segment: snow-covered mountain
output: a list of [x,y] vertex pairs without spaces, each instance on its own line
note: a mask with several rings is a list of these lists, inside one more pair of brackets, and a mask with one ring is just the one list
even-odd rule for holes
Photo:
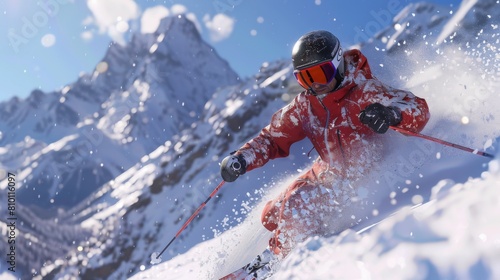
[[[17,214],[20,221],[17,250],[24,278],[53,279],[214,279],[236,268],[262,250],[269,237],[258,221],[262,202],[280,190],[289,178],[301,172],[311,161],[308,155],[312,145],[306,141],[294,145],[290,158],[273,161],[263,168],[250,172],[235,183],[227,183],[163,255],[163,263],[151,267],[150,254],[163,248],[186,220],[220,182],[218,162],[231,151],[235,150],[267,124],[272,114],[301,90],[293,78],[290,60],[263,63],[261,72],[243,81],[199,37],[193,25],[183,18],[165,18],[155,34],[137,34],[127,46],[112,45],[94,73],[88,74],[59,91],[47,94],[36,91],[26,100],[11,100],[0,105],[0,130],[10,132],[1,137],[0,161],[3,169],[16,172],[20,188]],[[484,279],[500,277],[490,262],[497,260],[499,226],[471,223],[478,215],[469,214],[467,221],[482,233],[467,229],[456,216],[446,225],[443,218],[458,211],[449,205],[456,202],[483,215],[499,212],[493,197],[498,194],[487,185],[498,186],[498,163],[420,139],[403,137],[391,131],[391,151],[386,164],[372,175],[382,201],[370,215],[362,216],[360,226],[371,225],[404,206],[419,205],[429,200],[434,186],[440,201],[428,203],[414,211],[404,210],[394,218],[359,234],[351,230],[335,237],[313,237],[299,246],[282,265],[276,279],[364,278],[392,275],[398,279],[421,279],[443,276]],[[456,11],[426,3],[411,4],[395,17],[393,25],[359,46],[368,57],[376,76],[392,85],[407,88],[428,101],[433,116],[424,133],[476,148],[487,148],[500,136],[497,93],[499,85],[498,31],[500,3],[489,0],[464,1]],[[447,250],[441,238],[447,238],[449,246],[462,246],[454,234],[468,230],[462,237],[485,239],[491,250],[476,250],[468,263],[447,256],[448,264],[424,254],[417,255],[419,242],[431,250]],[[458,264],[466,264],[471,274],[461,274]],[[450,231],[431,228],[430,223],[438,223]],[[481,193],[489,194],[490,200],[481,202]],[[405,274],[388,274],[406,267]],[[422,265],[430,273],[415,272]],[[3,233],[8,231],[4,220],[0,225]],[[463,186],[454,184],[468,181],[469,177],[476,178]],[[0,245],[2,253],[7,245],[3,239]],[[1,192],[0,199],[6,201],[6,192]],[[0,271],[6,271],[5,264],[0,262]],[[369,255],[370,248],[382,248]],[[336,269],[324,270],[324,263]]]
[[[75,82],[58,91],[46,93],[36,90],[25,100],[13,99],[0,105],[0,130],[4,132],[1,136],[0,167],[15,174],[19,183],[16,192],[19,218],[24,221],[19,228],[19,253],[28,272],[32,267],[38,272],[44,263],[67,253],[67,246],[87,236],[77,223],[63,224],[64,212],[79,203],[103,185],[121,174],[175,135],[199,121],[200,113],[217,88],[237,83],[239,78],[226,61],[201,39],[193,23],[184,17],[170,17],[164,19],[154,33],[136,34],[126,47],[113,43],[93,73],[83,75]],[[58,235],[50,236],[51,233],[67,226],[82,232],[79,238],[71,237],[61,239]],[[61,246],[50,246],[59,253],[37,249],[52,243],[41,240],[56,240]],[[2,192],[0,196],[6,202],[6,193]],[[2,240],[0,247],[6,248],[6,242]],[[3,212],[8,205],[2,204],[0,208]],[[38,228],[43,223],[46,230]],[[6,182],[1,188],[8,187]]]
[[91,193],[135,164],[138,160],[199,119],[198,113],[209,99],[216,88],[236,83],[238,78],[227,62],[220,58],[211,47],[202,41],[194,25],[184,17],[176,18],[172,17],[164,20],[155,33],[147,34],[137,34],[127,46],[112,45],[93,73],[84,75],[75,82],[58,91],[46,94],[36,89],[26,100],[13,99],[0,105],[2,140],[5,152],[0,154],[0,161],[5,169],[18,172],[20,180],[26,181],[17,194],[20,202],[45,208],[70,207]]
[[[466,68],[462,70],[473,71],[477,70],[482,71],[484,67],[489,68],[491,75],[499,76],[494,70],[494,62],[497,58],[497,37],[500,13],[497,0],[464,0],[456,10],[447,7],[421,2],[408,5],[394,18],[392,24],[367,41],[355,47],[363,49],[364,53],[371,58],[370,62],[380,78],[393,80],[393,77],[399,77],[402,85],[411,79],[430,68],[454,67]],[[455,57],[466,53],[468,60],[464,61],[464,57]],[[475,65],[479,69],[472,69]]]

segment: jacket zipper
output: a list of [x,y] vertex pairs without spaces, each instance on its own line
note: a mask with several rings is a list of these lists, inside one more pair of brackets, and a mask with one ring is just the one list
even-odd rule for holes
[[[330,119],[330,112],[320,98],[318,98],[318,100],[327,114],[327,118],[324,129],[324,140],[325,146],[327,150],[329,159],[329,167],[333,166],[333,158],[329,143],[328,142],[328,130]],[[341,141],[341,136],[340,129],[337,128],[336,132],[338,143],[339,148],[341,153],[344,164],[346,163],[346,158],[344,148]]]
[[324,135],[324,143],[327,150],[328,155],[329,159],[329,167],[333,166],[333,158],[328,141],[328,128],[330,120],[330,112],[319,97],[318,96],[318,100],[327,114],[327,118],[324,129],[323,133]]
[[342,156],[344,162],[345,164],[346,160],[344,149],[342,144],[341,139],[340,129],[337,129],[337,137],[339,146]]

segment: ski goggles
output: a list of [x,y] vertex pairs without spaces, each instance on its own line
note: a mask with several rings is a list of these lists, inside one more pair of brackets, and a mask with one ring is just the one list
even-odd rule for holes
[[294,75],[298,82],[303,88],[307,89],[311,88],[313,83],[323,84],[327,84],[331,82],[336,75],[337,71],[337,67],[333,63],[333,61],[328,61],[300,70],[295,70]]

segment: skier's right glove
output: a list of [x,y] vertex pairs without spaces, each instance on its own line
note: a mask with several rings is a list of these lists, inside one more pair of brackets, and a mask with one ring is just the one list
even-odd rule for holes
[[246,162],[242,155],[234,155],[234,153],[222,160],[221,165],[221,175],[224,181],[228,182],[232,182],[236,180],[239,176],[245,174],[246,170]]

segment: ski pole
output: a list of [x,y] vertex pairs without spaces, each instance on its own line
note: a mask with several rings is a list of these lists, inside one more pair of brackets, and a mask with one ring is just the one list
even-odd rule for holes
[[223,185],[224,185],[225,181],[221,181],[221,182],[212,192],[209,196],[198,208],[184,224],[179,230],[176,234],[171,240],[156,257],[157,260],[166,250],[172,243],[181,233],[191,222],[199,213],[206,205],[211,198],[215,196],[215,195]]
[[491,158],[495,157],[491,154],[481,151],[475,150],[471,148],[465,147],[460,145],[445,141],[440,139],[414,132],[401,128],[393,126],[389,127],[394,130],[407,135],[414,136],[429,140],[441,144],[455,148],[475,154]]

